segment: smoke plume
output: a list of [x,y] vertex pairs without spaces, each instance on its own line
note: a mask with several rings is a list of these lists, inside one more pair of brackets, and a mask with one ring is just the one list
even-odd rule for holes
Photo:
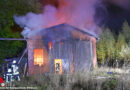
[[41,30],[45,28],[53,26],[64,23],[67,23],[79,28],[86,30],[90,30],[91,32],[95,32],[95,31],[98,27],[95,22],[94,19],[95,9],[95,5],[98,0],[58,0],[58,7],[52,6],[53,5],[48,5],[44,6],[44,8],[43,13],[39,14],[37,14],[30,12],[28,13],[24,16],[14,16],[14,19],[16,23],[22,27],[26,27],[30,28],[30,30],[31,31],[27,30],[25,29],[23,34],[27,31],[29,31],[29,32],[26,33],[32,33],[30,31],[34,32],[32,31],[37,30]]
[[[35,32],[43,29],[46,28],[60,24],[65,23],[71,24],[72,25],[78,28],[94,33],[98,33],[99,28],[98,24],[101,23],[103,23],[103,19],[107,14],[107,10],[105,6],[102,2],[106,1],[109,2],[113,3],[120,6],[124,8],[128,8],[130,6],[128,5],[130,1],[128,0],[55,0],[58,2],[54,2],[54,0],[49,0],[45,0],[49,2],[46,6],[45,4],[43,8],[43,13],[39,14],[37,14],[30,12],[28,13],[24,16],[14,16],[14,19],[16,23],[22,27],[26,27],[22,33],[23,37],[25,34],[26,36],[30,34],[30,36]],[[97,9],[95,9],[99,6],[101,10],[98,10],[102,12],[100,12],[99,13]],[[96,14],[98,14],[99,18],[100,19],[95,19]],[[102,15],[99,14],[102,13]],[[97,16],[96,18],[98,18]]]

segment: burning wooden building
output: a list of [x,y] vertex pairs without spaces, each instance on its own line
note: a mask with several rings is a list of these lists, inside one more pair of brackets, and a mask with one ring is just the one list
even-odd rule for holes
[[97,63],[96,50],[96,40],[97,38],[93,35],[87,32],[81,30],[70,25],[66,24],[61,24],[56,26],[55,26],[39,31],[40,32],[36,34],[28,39],[27,43],[28,49],[28,60],[29,74],[46,73],[44,72],[51,73],[60,73],[58,74],[67,73],[74,73],[74,72],[90,70],[90,68],[91,68],[95,67]]

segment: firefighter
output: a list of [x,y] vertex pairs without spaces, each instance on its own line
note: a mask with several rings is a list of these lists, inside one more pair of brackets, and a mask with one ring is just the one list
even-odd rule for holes
[[16,80],[20,81],[19,73],[18,69],[19,69],[16,63],[16,60],[13,60],[11,67],[12,69],[13,79]]
[[5,75],[6,84],[7,83],[14,81],[13,80],[12,76],[13,78],[12,73],[12,71],[10,67]]

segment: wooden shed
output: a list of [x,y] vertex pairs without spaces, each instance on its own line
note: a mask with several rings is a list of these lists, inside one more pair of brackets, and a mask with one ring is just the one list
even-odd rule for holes
[[87,71],[91,69],[92,68],[96,67],[97,62],[96,51],[96,41],[97,37],[89,33],[74,27],[68,24],[60,24],[40,31],[33,36],[29,38],[27,42],[28,50],[28,61],[29,73],[30,75],[34,74],[43,73],[57,73],[61,74],[68,73],[74,73],[80,71]]

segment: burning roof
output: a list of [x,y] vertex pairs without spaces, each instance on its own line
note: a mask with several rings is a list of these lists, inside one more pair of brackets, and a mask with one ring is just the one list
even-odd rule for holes
[[[72,38],[70,39],[80,39],[84,37],[84,35],[86,35],[94,37],[97,39],[99,38],[95,35],[85,31],[86,30],[82,30],[68,24],[60,24],[49,28],[48,28],[41,30],[34,34],[32,37],[34,36],[38,36],[41,35],[45,41],[50,42],[58,41],[68,39]],[[31,40],[31,37],[30,38]]]

